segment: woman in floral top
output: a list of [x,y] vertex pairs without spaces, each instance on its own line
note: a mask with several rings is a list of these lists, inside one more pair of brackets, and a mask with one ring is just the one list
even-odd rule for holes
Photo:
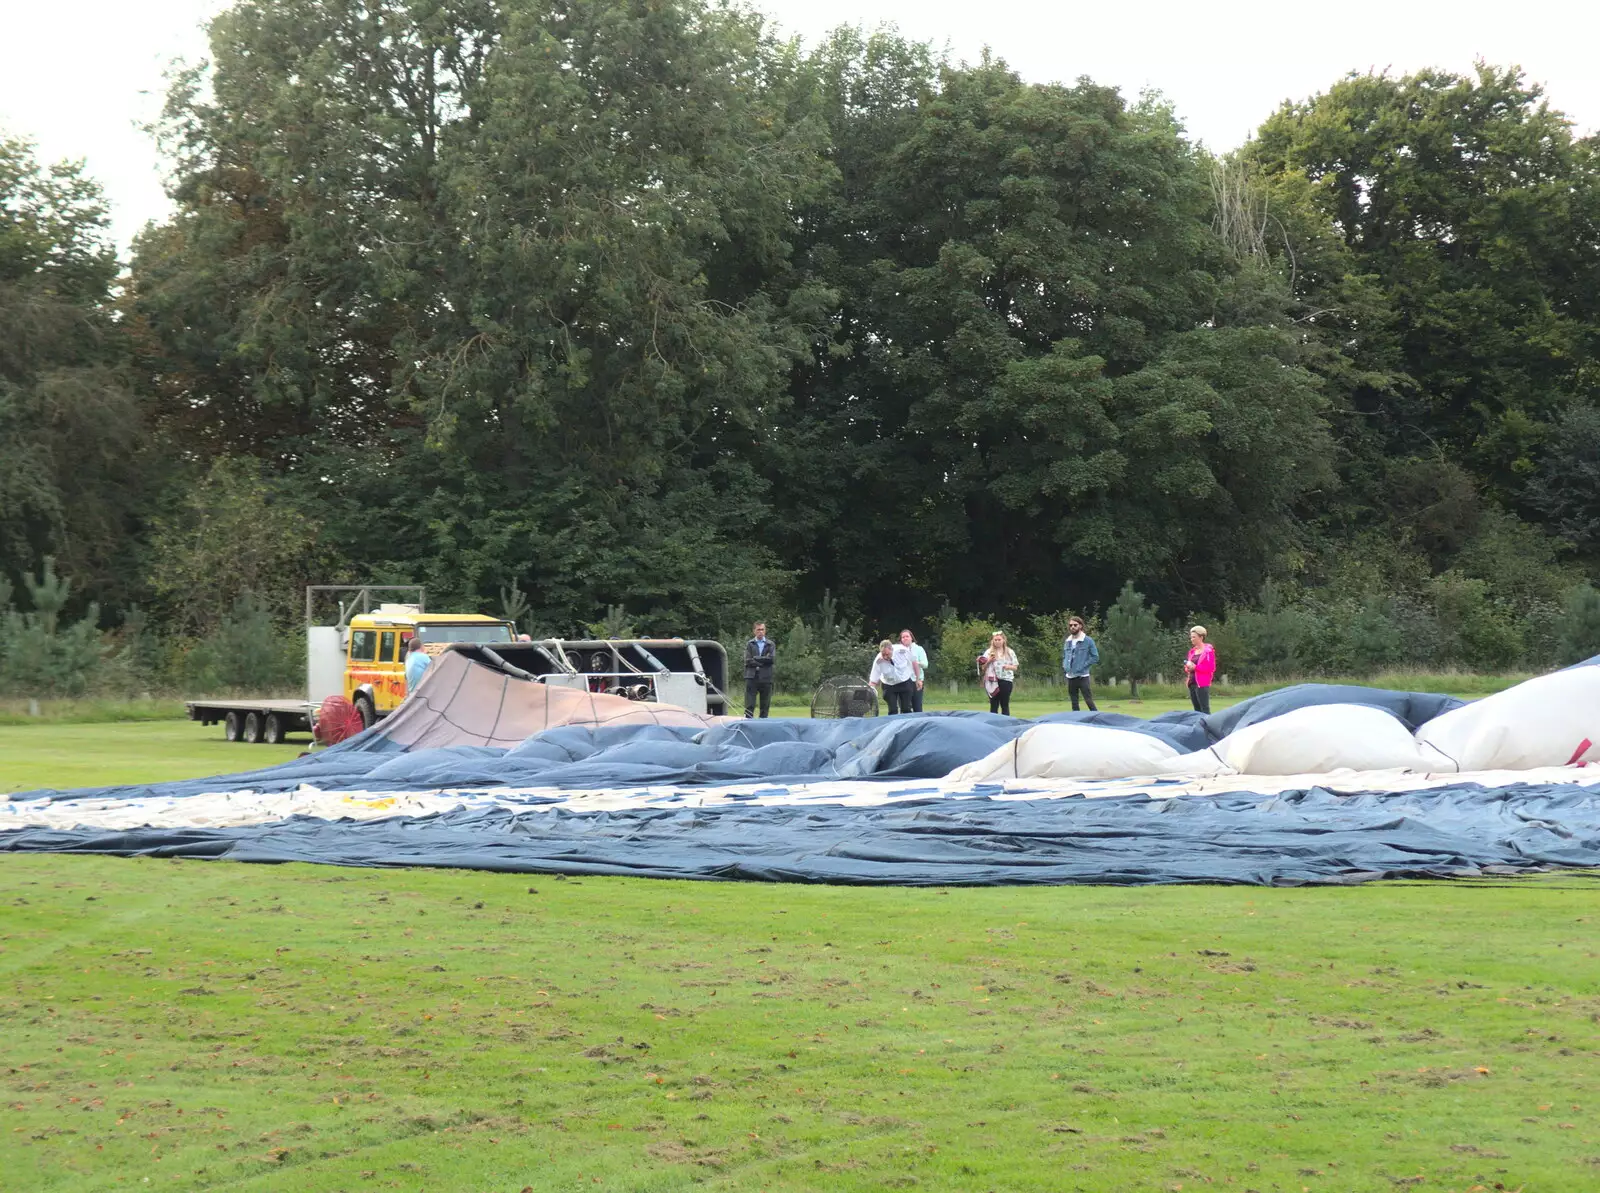
[[977,660],[977,666],[990,701],[990,712],[1010,716],[1009,704],[1018,663],[1016,654],[1010,649],[1005,633],[996,631],[992,636],[989,647]]

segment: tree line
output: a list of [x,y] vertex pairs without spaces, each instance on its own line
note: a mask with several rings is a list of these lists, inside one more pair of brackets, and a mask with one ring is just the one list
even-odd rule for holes
[[738,636],[754,617],[816,636],[915,626],[927,641],[964,618],[1024,627],[1059,610],[1108,611],[1128,584],[1163,617],[1236,628],[1237,656],[1264,673],[1406,665],[1543,666],[1588,648],[1600,537],[1600,153],[1516,69],[1352,75],[1269,114],[1246,145],[1220,157],[1189,138],[1170,104],[1092,83],[1031,84],[992,57],[959,64],[898,33],[842,28],[812,48],[774,37],[756,12],[692,0],[240,0],[212,23],[210,61],[177,73],[154,129],[168,164],[174,215],[140,234],[126,263],[107,247],[105,200],[78,167],[41,165],[23,141],[0,141],[0,556],[12,618],[41,617],[35,587],[71,581],[52,618],[100,632],[103,655],[171,683],[222,682],[243,646],[291,628],[304,582],[425,583],[432,606],[512,611],[535,634],[625,623],[642,632]]

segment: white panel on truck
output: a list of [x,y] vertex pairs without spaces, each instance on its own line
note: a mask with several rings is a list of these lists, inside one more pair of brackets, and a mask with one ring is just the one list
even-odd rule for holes
[[307,669],[308,701],[317,707],[329,695],[343,695],[346,665],[344,631],[335,626],[312,626],[307,629]]

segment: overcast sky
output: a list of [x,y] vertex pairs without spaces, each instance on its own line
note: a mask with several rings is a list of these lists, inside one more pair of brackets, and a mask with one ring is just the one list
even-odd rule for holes
[[[1348,70],[1389,69],[1399,74],[1430,66],[1468,72],[1476,58],[1522,66],[1584,133],[1600,129],[1600,0],[1350,0],[1313,4],[1236,0],[1231,5],[1167,0],[1079,3],[1069,0],[763,0],[756,4],[784,30],[812,40],[839,23],[894,24],[905,34],[949,47],[957,58],[975,58],[986,44],[1031,81],[1070,81],[1084,74],[1131,95],[1151,86],[1168,95],[1193,136],[1218,149],[1240,144],[1280,101],[1321,92]],[[136,126],[158,110],[165,66],[176,57],[193,61],[206,55],[202,23],[226,4],[221,0],[0,0],[0,130],[33,139],[44,159],[81,158],[109,193],[121,246],[149,219],[161,219],[167,209],[154,148]]]

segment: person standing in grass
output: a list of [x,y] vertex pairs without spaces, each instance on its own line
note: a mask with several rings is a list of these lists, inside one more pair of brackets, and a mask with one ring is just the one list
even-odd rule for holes
[[886,703],[888,716],[912,712],[915,692],[915,660],[910,651],[885,638],[879,645],[879,653],[874,657],[868,679],[869,686],[881,691]]
[[991,713],[1010,716],[1010,699],[1014,686],[1015,673],[1018,666],[1017,656],[1009,647],[1007,637],[1003,632],[997,631],[992,635],[990,643],[984,654],[977,657],[977,667],[989,697]]
[[1099,663],[1100,657],[1095,640],[1086,634],[1084,621],[1073,616],[1068,623],[1068,633],[1064,642],[1062,664],[1073,711],[1079,711],[1080,692],[1090,712],[1097,711],[1091,688],[1091,668]]
[[747,641],[744,658],[745,698],[744,716],[748,719],[756,716],[756,704],[759,696],[759,717],[768,719],[774,683],[775,649],[773,644],[766,636],[765,622],[757,622],[753,624],[752,638]]
[[1190,631],[1191,648],[1185,659],[1184,668],[1188,678],[1188,689],[1193,709],[1206,715],[1210,713],[1210,688],[1217,668],[1215,648],[1206,641],[1207,627],[1196,625]]
[[908,628],[900,632],[900,644],[912,654],[915,665],[915,686],[913,696],[913,711],[921,713],[923,709],[924,690],[929,663],[926,651],[915,641],[914,634]]

